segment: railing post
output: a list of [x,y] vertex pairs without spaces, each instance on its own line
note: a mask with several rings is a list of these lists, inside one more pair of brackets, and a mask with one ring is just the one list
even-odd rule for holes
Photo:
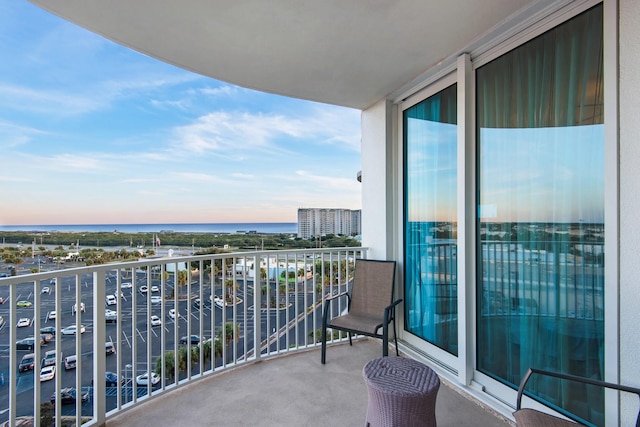
[[262,290],[261,281],[261,259],[259,255],[254,255],[253,259],[254,267],[254,278],[253,282],[254,286],[254,293],[253,297],[254,313],[253,319],[254,325],[254,334],[253,343],[255,360],[261,360],[261,320],[262,316],[261,305],[261,294]]
[[[106,339],[104,302],[106,293],[105,271],[102,269],[93,272],[93,305],[94,309],[93,342],[93,353],[94,358],[93,369],[93,393],[92,400],[94,416],[97,425],[100,426],[104,425],[106,421],[106,386],[105,382],[106,360],[106,354],[105,347]],[[78,299],[77,304],[77,315],[80,319],[80,302]],[[82,334],[76,333],[76,339],[79,341]],[[117,288],[117,295],[120,303],[119,293],[121,289]],[[79,387],[77,391],[79,397],[82,391]],[[81,358],[81,353],[77,353],[78,360]]]
[[[10,352],[9,362],[9,426],[16,426],[16,404],[17,398],[16,394],[17,388],[17,353],[15,345],[9,345],[9,354]],[[14,307],[16,306],[16,284],[11,284],[9,290],[9,301],[8,301],[12,308],[9,312],[9,342],[12,344],[16,342],[17,334],[16,328],[17,318],[17,311]]]

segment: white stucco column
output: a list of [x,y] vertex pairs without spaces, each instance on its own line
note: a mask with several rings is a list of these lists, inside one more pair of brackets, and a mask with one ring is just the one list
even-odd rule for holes
[[[620,382],[629,385],[640,386],[640,328],[638,328],[640,300],[640,226],[638,220],[640,209],[640,30],[640,2],[636,0],[619,0],[619,156],[620,190],[619,214],[620,228],[619,238],[620,280],[619,300],[620,344],[619,368]],[[637,400],[627,396],[623,400],[623,411],[620,425],[634,425],[637,412]],[[607,262],[616,262],[607,255]]]
[[362,245],[371,249],[370,258],[381,259],[394,259],[393,251],[394,243],[393,235],[394,193],[393,189],[396,181],[392,143],[393,129],[393,105],[385,99],[362,112],[362,147],[361,151],[362,173]]

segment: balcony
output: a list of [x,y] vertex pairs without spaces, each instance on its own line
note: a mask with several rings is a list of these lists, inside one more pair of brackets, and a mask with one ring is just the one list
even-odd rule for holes
[[[167,425],[169,421],[199,425],[205,418],[222,425],[357,425],[363,422],[367,396],[362,379],[362,368],[367,361],[380,355],[380,342],[361,339],[350,349],[343,336],[333,336],[326,366],[321,366],[318,345],[323,299],[346,289],[357,258],[367,257],[364,247],[185,256],[57,270],[0,279],[1,313],[5,323],[0,332],[0,344],[8,357],[0,358],[0,370],[3,374],[0,394],[1,420],[17,426],[21,419],[46,419],[59,425],[74,421],[94,425]],[[443,384],[438,399],[439,425],[470,425],[509,425]],[[46,357],[57,370],[53,379],[42,380],[39,374]],[[57,398],[64,389],[75,389],[69,403]],[[33,367],[19,367],[24,355],[33,353]],[[24,340],[42,330],[41,345]],[[28,319],[27,326],[18,327],[19,319]],[[335,314],[347,307],[336,305]]]

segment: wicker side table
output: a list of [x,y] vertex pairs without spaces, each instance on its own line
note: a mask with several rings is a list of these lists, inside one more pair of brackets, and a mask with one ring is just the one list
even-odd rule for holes
[[440,384],[437,374],[429,367],[412,359],[391,356],[378,358],[370,361],[363,367],[363,374],[368,393],[368,402],[365,426],[370,427],[401,427],[436,426],[435,407],[436,399]]

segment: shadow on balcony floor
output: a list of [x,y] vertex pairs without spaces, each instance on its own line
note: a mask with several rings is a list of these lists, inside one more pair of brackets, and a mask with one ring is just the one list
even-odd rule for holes
[[[327,352],[327,365],[320,365],[320,350],[273,358],[201,380],[158,397],[120,414],[106,422],[108,427],[195,426],[363,426],[367,402],[367,393],[362,374],[363,366],[370,360],[380,356],[380,342],[366,339],[355,342],[351,349],[348,344],[329,346]],[[436,414],[439,427],[489,426],[508,427],[510,423],[488,411],[450,388],[443,382],[437,397]]]

